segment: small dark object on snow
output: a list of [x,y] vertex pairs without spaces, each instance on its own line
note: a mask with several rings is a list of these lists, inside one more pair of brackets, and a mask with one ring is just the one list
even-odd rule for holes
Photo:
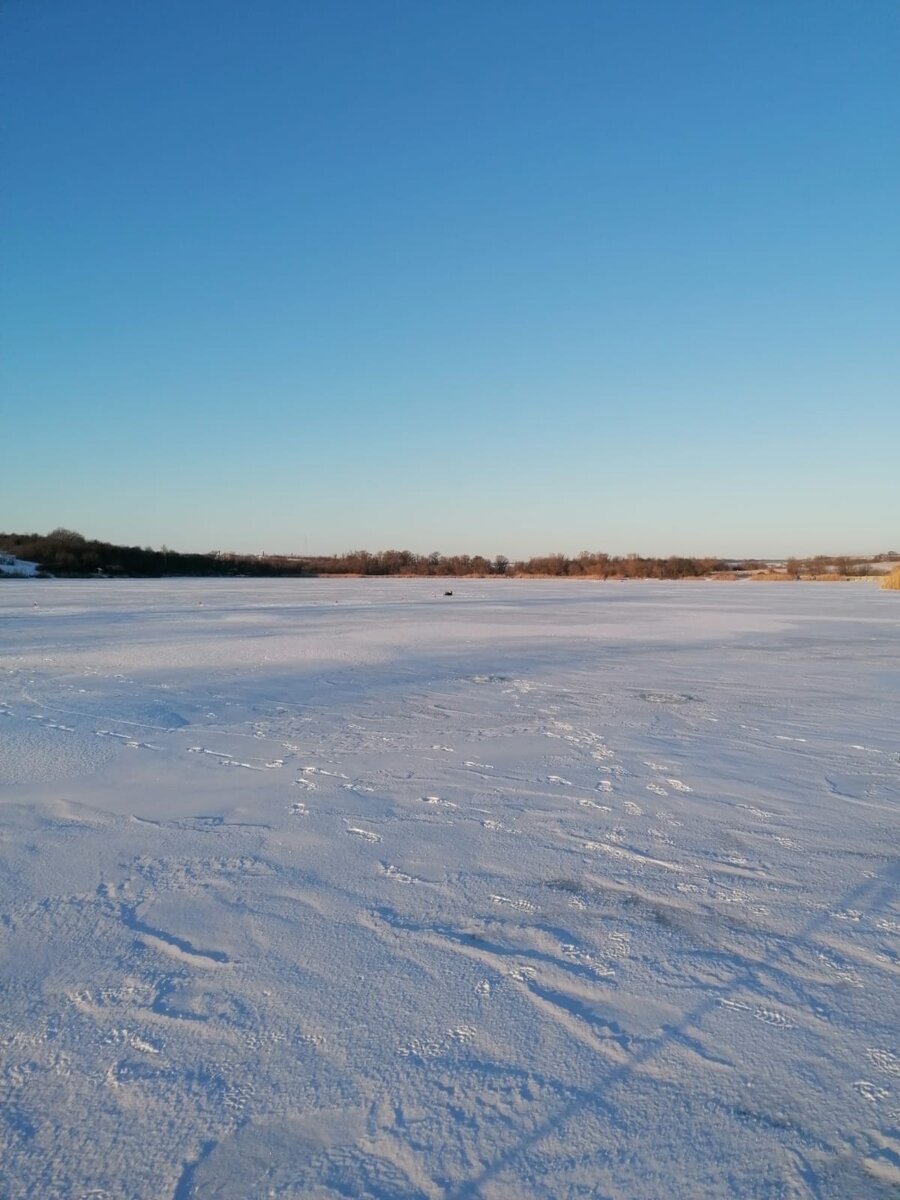
[[449,590],[444,592],[444,596],[452,596],[453,594],[452,590]]

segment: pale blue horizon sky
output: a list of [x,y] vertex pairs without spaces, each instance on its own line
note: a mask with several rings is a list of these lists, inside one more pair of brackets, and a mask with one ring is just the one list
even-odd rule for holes
[[888,550],[900,544],[900,7],[892,0],[679,0],[489,0],[302,3],[297,0],[7,0],[0,10],[0,150],[3,160],[0,309],[3,452],[0,473],[0,529],[44,532],[59,524],[125,544],[307,553],[395,547],[518,556],[554,550],[745,555]]

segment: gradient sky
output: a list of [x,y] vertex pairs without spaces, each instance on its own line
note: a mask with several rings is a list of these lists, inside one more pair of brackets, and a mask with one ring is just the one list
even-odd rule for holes
[[772,555],[900,548],[900,5],[894,0],[320,0],[5,0],[0,7],[0,332],[0,529],[44,532],[60,524],[106,540],[194,549],[319,552],[391,547],[518,556],[551,550]]

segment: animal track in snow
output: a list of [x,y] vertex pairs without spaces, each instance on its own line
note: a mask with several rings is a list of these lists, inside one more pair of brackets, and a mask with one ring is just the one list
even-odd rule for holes
[[290,811],[291,815],[300,816],[309,816],[309,811],[305,803],[301,801],[297,801],[292,804],[289,811]]
[[751,1006],[742,1002],[733,999],[728,997],[722,997],[719,1001],[721,1006],[733,1011],[743,1011],[748,1012],[752,1011]]
[[900,1076],[900,1058],[893,1051],[872,1047],[867,1047],[866,1052],[867,1056],[874,1066],[883,1072],[891,1075]]
[[320,1033],[301,1033],[296,1040],[301,1044],[318,1048],[324,1047],[327,1043],[327,1035]]
[[345,832],[349,835],[355,836],[365,841],[372,843],[377,843],[382,841],[381,835],[369,830],[354,826],[348,826]]
[[560,952],[565,959],[580,966],[586,967],[595,975],[599,977],[613,977],[616,972],[610,967],[597,961],[592,954],[573,944],[567,943],[560,946]]
[[630,952],[631,941],[629,935],[613,931],[607,935],[607,940],[610,944],[611,948],[609,952],[612,957],[627,957]]
[[413,876],[401,871],[393,864],[381,863],[379,865],[382,873],[396,882],[406,884],[412,884],[418,882]]
[[494,769],[493,765],[470,760],[466,760],[463,765],[467,767],[483,770],[492,770]]
[[694,789],[677,779],[671,778],[667,778],[666,781],[675,791],[685,793],[691,793]]
[[764,810],[757,807],[741,803],[736,806],[742,809],[759,819],[764,820],[776,817],[777,814],[768,810]]
[[123,734],[104,729],[95,730],[96,736],[109,737],[123,741],[128,748],[135,749],[139,748],[154,751],[159,751],[160,747],[147,743],[139,741],[126,734]]
[[458,809],[456,804],[436,795],[427,795],[420,797],[420,802],[433,806],[439,806],[451,809]]
[[423,1059],[430,1059],[442,1057],[447,1054],[456,1046],[464,1044],[474,1039],[477,1031],[472,1027],[463,1025],[448,1031],[444,1037],[439,1039],[426,1039],[414,1038],[408,1043],[398,1048],[398,1054],[403,1057]]
[[373,794],[376,790],[375,786],[359,781],[343,784],[340,786],[344,789],[359,795],[366,794]]
[[877,1104],[881,1101],[889,1098],[891,1093],[887,1089],[879,1087],[873,1083],[865,1080],[858,1080],[853,1082],[852,1086],[862,1097],[871,1103]]
[[125,1045],[142,1053],[155,1056],[161,1053],[160,1047],[157,1043],[149,1041],[138,1034],[131,1031],[127,1028],[111,1027],[103,1034],[102,1039],[103,1044],[108,1045],[120,1046]]
[[611,780],[607,779],[602,779],[595,785],[595,789],[604,792],[609,793],[613,791],[613,785]]
[[583,849],[590,851],[600,851],[614,858],[648,866],[661,867],[676,873],[681,873],[686,869],[679,864],[636,852],[616,843],[615,831],[611,831],[607,836],[611,839],[607,842],[597,841],[586,841],[583,845]]
[[226,1088],[222,1103],[231,1112],[233,1116],[240,1117],[255,1093],[255,1086],[250,1080],[237,1085],[229,1084]]
[[[252,763],[239,760],[229,753],[216,751],[202,746],[192,746],[187,748],[187,753],[205,754],[216,758],[220,765],[247,769],[255,771],[264,771],[263,767]],[[147,747],[153,749],[156,747]]]
[[456,1042],[463,1043],[473,1040],[477,1032],[472,1026],[463,1025],[450,1030],[449,1035],[451,1040]]
[[502,895],[492,894],[489,898],[494,903],[501,906],[508,907],[517,911],[528,912],[536,912],[536,906],[527,900],[516,900]]
[[34,716],[29,718],[32,720],[41,720],[43,728],[52,729],[65,732],[74,732],[74,728],[55,721],[51,719],[40,716]]
[[635,816],[639,816],[643,815],[643,810],[636,804],[630,801],[626,801],[623,805],[624,810],[629,814]]
[[577,802],[580,806],[608,813],[612,811],[611,806],[599,804],[587,798],[579,798]]
[[793,1022],[783,1014],[775,1010],[770,1009],[760,1006],[753,1008],[753,1014],[754,1018],[764,1023],[777,1028],[786,1029],[792,1029],[796,1027]]
[[860,988],[864,986],[857,972],[851,967],[820,951],[816,955],[827,969],[832,973],[843,983]]
[[549,775],[545,781],[549,783],[554,783],[563,786],[569,787],[573,786],[571,782],[563,777],[555,775]]
[[652,783],[647,785],[646,791],[647,790],[653,793],[664,797],[668,795],[667,790],[658,785]]

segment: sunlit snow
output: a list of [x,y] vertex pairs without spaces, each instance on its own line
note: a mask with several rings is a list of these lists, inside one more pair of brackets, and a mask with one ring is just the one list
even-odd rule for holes
[[0,932],[2,939],[0,1193],[9,1200],[368,1197],[378,1200],[739,1197],[836,1199],[896,1196],[900,1177],[900,838],[900,604],[871,585],[615,584],[456,580],[448,598],[441,580],[11,581],[0,586]]

